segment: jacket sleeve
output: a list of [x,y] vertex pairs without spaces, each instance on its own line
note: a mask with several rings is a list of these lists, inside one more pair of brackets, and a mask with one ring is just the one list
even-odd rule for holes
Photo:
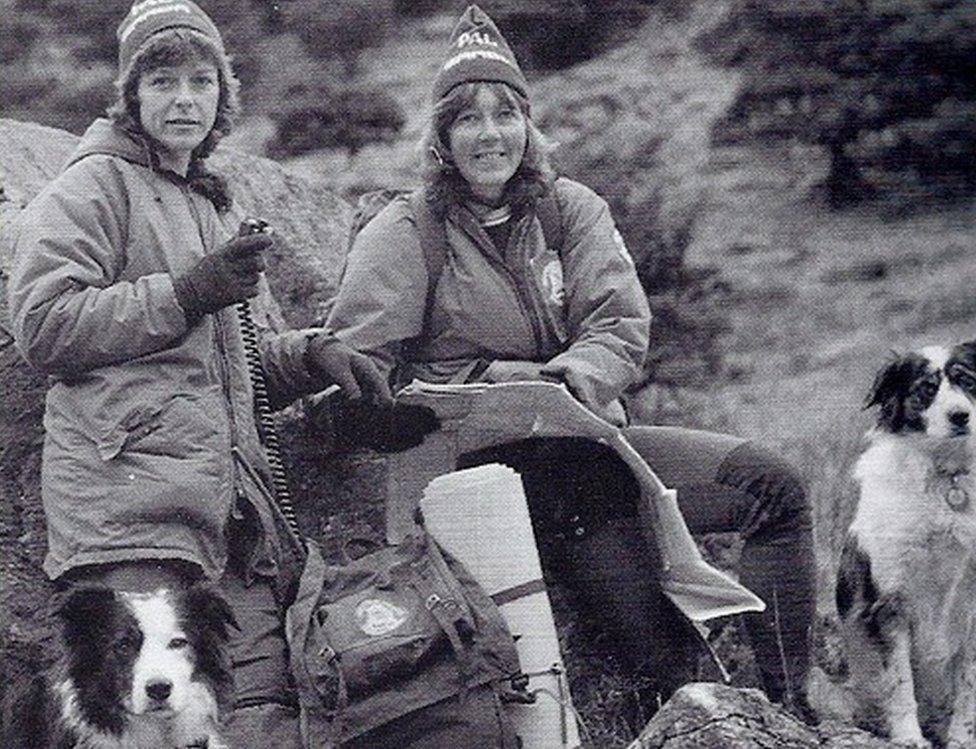
[[102,366],[119,363],[165,348],[187,332],[185,316],[176,299],[171,278],[167,272],[153,273],[131,281],[119,279],[124,268],[129,208],[122,182],[109,157],[91,156],[72,166],[36,197],[20,216],[15,241],[8,296],[16,343],[26,360],[42,372],[68,377]]
[[561,379],[579,400],[601,412],[639,377],[649,342],[650,312],[647,299],[638,279],[634,264],[614,223],[606,202],[591,190],[577,183],[561,180],[557,184],[564,234],[561,256],[563,267],[566,318],[571,342],[567,349],[550,360],[542,370],[543,374]]
[[403,341],[419,335],[422,331],[427,294],[427,271],[416,226],[406,200],[399,199],[392,202],[361,230],[354,240],[335,301],[325,326],[350,345],[369,356],[388,379],[400,359]]

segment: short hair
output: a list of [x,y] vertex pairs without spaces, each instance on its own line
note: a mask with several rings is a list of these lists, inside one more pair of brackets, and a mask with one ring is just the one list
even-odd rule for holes
[[139,80],[143,74],[161,67],[177,66],[188,62],[203,60],[214,63],[218,73],[219,94],[215,122],[207,136],[192,152],[188,176],[192,188],[209,198],[220,211],[228,209],[231,201],[229,187],[224,179],[207,171],[202,161],[212,153],[218,142],[232,130],[233,119],[239,111],[239,81],[232,70],[230,57],[205,36],[187,29],[171,29],[156,34],[137,52],[129,66],[121,72],[115,84],[117,93],[116,99],[107,111],[108,116],[120,127],[149,145],[151,154],[155,152],[155,143],[142,126],[138,93]]
[[550,144],[531,119],[528,99],[509,85],[494,81],[475,81],[461,84],[453,88],[436,103],[425,133],[420,142],[422,174],[428,193],[428,199],[436,215],[443,215],[451,203],[461,202],[472,197],[469,186],[453,162],[449,146],[449,130],[459,113],[473,104],[479,91],[486,88],[502,99],[518,107],[526,122],[527,141],[522,160],[515,173],[505,186],[504,193],[506,201],[515,204],[532,203],[551,189],[556,176],[549,160]]

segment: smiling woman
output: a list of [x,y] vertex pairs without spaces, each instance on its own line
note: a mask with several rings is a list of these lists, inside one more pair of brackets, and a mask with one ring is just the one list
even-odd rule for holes
[[521,164],[526,145],[526,121],[511,90],[503,85],[479,87],[472,101],[458,113],[450,127],[448,137],[450,150],[458,170],[474,197],[490,205],[500,200],[508,182]]
[[[328,323],[336,335],[370,355],[397,386],[417,379],[437,383],[556,381],[596,415],[623,427],[627,441],[677,494],[691,532],[738,532],[742,535],[741,580],[769,604],[766,613],[749,615],[747,625],[767,694],[804,712],[814,574],[810,512],[805,491],[797,471],[769,451],[738,437],[677,428],[628,425],[620,396],[639,376],[649,343],[650,312],[631,257],[604,199],[584,184],[552,173],[543,136],[533,123],[525,78],[512,51],[492,19],[472,5],[460,17],[433,87],[433,112],[421,146],[425,184],[417,195],[395,199],[356,235]],[[639,493],[633,474],[604,446],[581,440],[536,439],[462,456],[463,465],[502,461],[522,473],[533,526],[544,547],[543,572],[574,587],[585,618],[599,623],[620,660],[643,685],[630,709],[636,723],[687,678],[695,646],[694,630],[660,591],[661,559],[637,517]],[[443,224],[443,261],[438,269],[431,260],[431,232],[421,230],[424,224]]]

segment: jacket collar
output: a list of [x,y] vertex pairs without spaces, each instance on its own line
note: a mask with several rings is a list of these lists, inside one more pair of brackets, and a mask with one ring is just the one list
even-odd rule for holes
[[92,123],[83,135],[80,142],[64,167],[68,167],[88,156],[98,154],[116,156],[132,163],[152,168],[154,160],[148,142],[125,130],[110,120],[100,117]]
[[107,118],[99,118],[92,123],[83,135],[79,144],[65,165],[65,169],[84,158],[91,155],[99,154],[115,156],[178,180],[185,180],[184,176],[160,166],[159,159],[152,147],[148,138],[138,133],[125,129]]

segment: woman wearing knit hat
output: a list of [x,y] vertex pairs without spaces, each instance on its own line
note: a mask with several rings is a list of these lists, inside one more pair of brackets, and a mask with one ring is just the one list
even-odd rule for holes
[[[357,234],[328,324],[341,339],[370,355],[385,374],[402,384],[415,377],[432,382],[502,382],[539,379],[560,382],[594,412],[617,424],[626,423],[619,395],[639,377],[648,345],[649,308],[631,259],[604,200],[582,184],[552,175],[541,136],[531,119],[525,77],[499,30],[483,11],[472,5],[461,15],[433,89],[433,117],[424,141],[425,201],[395,199]],[[466,457],[467,464],[497,459],[521,471],[548,573],[563,578],[579,591],[589,618],[610,633],[617,654],[649,688],[643,690],[643,717],[687,678],[695,640],[686,621],[663,596],[656,580],[659,562],[637,527],[635,480],[608,449],[567,439],[515,444]],[[629,426],[624,434],[666,484],[677,489],[680,506],[692,532],[738,531],[742,535],[741,580],[767,602],[766,613],[747,616],[747,626],[767,693],[775,700],[793,701],[801,709],[814,604],[811,516],[802,482],[794,469],[763,448],[740,438],[678,428]],[[431,279],[414,206],[443,225],[448,252],[438,276]]]
[[[241,234],[226,181],[206,170],[204,159],[228,130],[237,106],[237,86],[218,29],[191,0],[144,0],[135,3],[119,27],[118,99],[105,118],[92,123],[66,168],[24,211],[8,290],[17,345],[27,360],[54,380],[47,397],[41,490],[50,540],[44,570],[60,582],[91,581],[129,592],[185,585],[202,577],[217,581],[239,624],[230,641],[236,689],[227,737],[234,747],[299,747],[296,708],[288,674],[282,610],[300,568],[302,549],[274,509],[271,469],[255,420],[254,395],[242,335],[242,302],[257,322],[260,355],[270,402],[278,408],[301,396],[337,384],[350,396],[389,402],[389,389],[371,362],[321,329],[273,330],[263,256],[274,242],[272,233]],[[87,719],[111,734],[96,712]]]

